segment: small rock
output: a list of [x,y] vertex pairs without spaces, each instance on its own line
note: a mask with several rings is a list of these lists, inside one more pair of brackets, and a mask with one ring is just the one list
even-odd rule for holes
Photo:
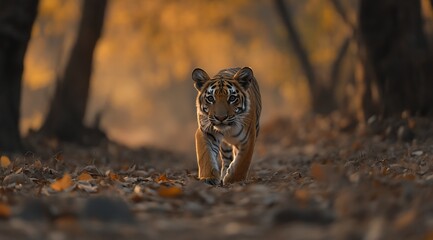
[[28,177],[23,173],[14,173],[7,176],[3,179],[3,185],[9,185],[13,183],[18,184],[24,184],[31,183],[31,181],[29,177]]
[[423,155],[423,151],[419,150],[418,151],[414,151],[410,154],[413,156],[419,156]]

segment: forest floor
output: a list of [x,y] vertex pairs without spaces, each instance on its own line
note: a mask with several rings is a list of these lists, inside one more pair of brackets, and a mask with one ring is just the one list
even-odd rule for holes
[[338,114],[326,118],[316,117],[305,120],[301,124],[282,119],[276,120],[262,127],[249,177],[247,181],[223,187],[210,186],[196,180],[197,174],[194,156],[153,149],[130,149],[111,142],[105,141],[94,147],[85,147],[43,139],[27,139],[29,143],[41,152],[0,158],[0,239],[227,239],[418,239],[433,239],[433,124],[427,120],[410,118],[388,121],[370,121],[369,131],[358,130]]

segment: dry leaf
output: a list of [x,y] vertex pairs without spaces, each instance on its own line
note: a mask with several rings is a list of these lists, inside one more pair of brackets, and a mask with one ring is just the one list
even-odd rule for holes
[[34,168],[37,169],[41,169],[42,168],[42,164],[40,160],[36,160],[33,165]]
[[86,192],[90,193],[94,193],[98,192],[98,186],[94,185],[96,186],[91,185],[89,182],[78,182],[77,184],[77,188]]
[[116,174],[116,173],[109,171],[107,175],[108,176],[110,180],[115,181],[119,181],[121,180],[119,176],[119,175]]
[[71,176],[67,173],[63,175],[63,177],[57,180],[49,186],[54,190],[57,191],[62,191],[72,186],[73,184]]
[[157,183],[168,182],[169,180],[166,175],[167,174],[163,174],[161,175],[155,180]]
[[89,166],[85,166],[82,170],[81,168],[80,173],[85,172],[86,172],[93,176],[103,176],[104,174],[94,165],[87,165]]
[[161,197],[172,198],[177,197],[181,195],[182,195],[182,189],[178,187],[172,186],[174,187],[167,187],[161,186],[163,187],[159,188],[158,193]]
[[423,155],[423,151],[419,150],[418,151],[414,151],[410,154],[413,156],[419,156]]
[[5,203],[0,203],[0,219],[3,218],[9,218],[11,214],[11,210],[10,206]]
[[310,171],[311,172],[311,176],[315,179],[319,181],[322,181],[326,180],[326,175],[324,167],[322,164],[314,163],[312,163]]
[[61,216],[55,219],[54,223],[56,227],[56,228],[64,230],[72,230],[70,231],[76,230],[76,226],[77,222],[78,222],[76,217],[72,215],[63,215],[65,216]]
[[16,174],[14,173],[7,176],[3,179],[3,183],[4,185],[17,184],[24,184],[31,183],[31,181],[24,173],[20,173]]
[[303,203],[307,202],[309,200],[310,196],[309,192],[307,190],[303,189],[296,189],[294,193],[294,197],[299,201]]
[[417,178],[416,177],[415,175],[411,173],[406,173],[408,174],[404,174],[400,176],[401,179],[409,181],[413,181]]
[[1,156],[0,159],[0,164],[2,168],[7,168],[11,163],[11,162],[8,156]]
[[93,178],[90,174],[86,172],[82,172],[77,178],[77,180],[82,181],[88,181],[93,180]]
[[136,203],[142,201],[143,199],[143,195],[144,195],[140,186],[138,185],[137,184],[134,188],[133,193],[130,198],[132,201]]
[[54,158],[55,160],[59,162],[63,161],[64,158],[62,153],[57,153]]
[[401,229],[405,228],[415,221],[417,217],[417,211],[413,210],[409,210],[400,214],[399,215],[394,222],[394,225],[397,229]]

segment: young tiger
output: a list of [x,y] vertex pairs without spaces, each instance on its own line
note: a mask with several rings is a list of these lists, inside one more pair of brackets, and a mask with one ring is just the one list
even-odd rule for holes
[[[196,150],[198,166],[198,173],[199,179],[204,181],[209,184],[214,185],[221,183],[224,185],[246,179],[252,157],[256,139],[259,131],[259,121],[261,110],[261,97],[258,84],[253,74],[252,69],[245,67],[243,68],[232,68],[222,70],[211,79],[204,70],[197,68],[192,73],[192,78],[195,82],[194,85],[198,92],[196,100],[198,127],[195,136]],[[218,158],[220,158],[221,164],[221,172],[219,170]]]

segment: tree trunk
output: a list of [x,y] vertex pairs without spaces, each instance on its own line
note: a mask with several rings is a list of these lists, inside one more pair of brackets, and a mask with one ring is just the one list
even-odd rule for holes
[[20,107],[21,87],[24,57],[31,34],[33,24],[37,14],[38,0],[0,0],[0,151],[8,151],[6,152],[16,151],[21,149],[21,141],[19,131]]
[[282,20],[284,25],[286,28],[295,54],[299,60],[302,69],[307,79],[309,86],[310,94],[312,101],[312,106],[313,112],[317,113],[326,114],[331,112],[336,109],[336,104],[335,99],[333,93],[333,87],[335,86],[326,87],[318,81],[313,67],[309,58],[305,47],[302,42],[296,27],[293,22],[291,13],[283,0],[275,0],[276,9]]
[[379,92],[380,112],[384,117],[399,115],[406,110],[417,115],[433,115],[433,96],[431,92],[433,88],[433,59],[427,43],[426,37],[422,29],[422,22],[420,1],[394,0],[361,0],[359,12],[360,34],[360,41],[365,51],[366,58],[372,69],[373,79],[377,84]]
[[81,141],[85,128],[83,122],[86,110],[88,100],[94,50],[98,40],[100,38],[103,25],[107,0],[85,0],[83,2],[81,22],[80,23],[76,40],[65,68],[63,76],[59,77],[52,102],[46,119],[42,127],[41,131],[48,135],[54,136],[62,140],[71,141]]

